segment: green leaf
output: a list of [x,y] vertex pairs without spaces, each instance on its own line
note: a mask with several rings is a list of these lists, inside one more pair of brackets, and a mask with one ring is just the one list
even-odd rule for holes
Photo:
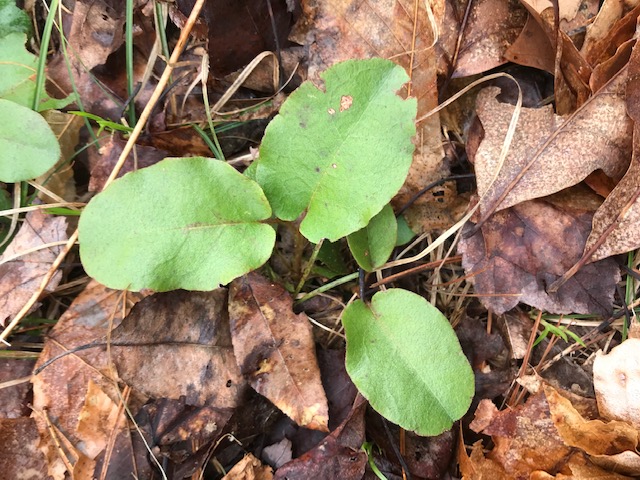
[[82,213],[79,224],[80,253],[83,265],[88,274],[108,287],[136,291],[145,288],[161,291],[176,289],[211,290],[261,266],[270,257],[275,241],[275,231],[271,226],[260,222],[270,217],[271,209],[259,185],[239,173],[226,163],[201,157],[166,159],[152,166],[123,176],[91,200]]
[[35,178],[47,172],[57,161],[61,154],[59,143],[53,131],[42,116],[28,108],[7,100],[0,99],[0,128],[0,182],[16,182]]
[[472,370],[448,321],[438,310],[419,295],[400,289],[392,289],[375,294],[370,306],[359,300],[347,307],[342,315],[347,341],[346,367],[351,379],[373,408],[386,418],[404,428],[422,435],[437,435],[450,428],[453,422],[462,417],[469,407],[474,393],[474,378]]
[[411,229],[403,215],[399,215],[397,218],[397,235],[396,246],[402,246],[409,243],[416,235]]
[[367,271],[371,271],[383,265],[388,259],[396,243],[397,235],[397,223],[394,212],[390,205],[386,205],[377,215],[373,217],[365,228],[351,234],[347,238],[348,244],[353,256],[360,267]]
[[0,98],[13,101],[25,107],[31,107],[34,99],[36,83],[35,82],[37,57],[26,50],[25,45],[26,39],[26,35],[21,33],[12,33],[0,39]]
[[17,7],[15,0],[0,0],[0,38],[4,37],[12,33],[21,33],[28,34],[31,30],[31,22],[28,15],[22,10]]
[[396,93],[409,79],[404,69],[385,59],[349,60],[338,64],[323,73],[325,92],[307,80],[291,94],[267,129],[261,146],[256,178],[263,188],[278,218],[291,221],[306,212],[299,231],[312,242],[317,243],[324,238],[334,241],[366,226],[402,186],[411,164],[414,147],[411,140],[415,133],[416,99],[402,100]]

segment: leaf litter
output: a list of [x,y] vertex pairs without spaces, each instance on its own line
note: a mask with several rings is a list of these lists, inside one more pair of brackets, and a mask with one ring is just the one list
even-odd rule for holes
[[[463,263],[399,281],[443,308],[451,319],[465,318],[458,330],[478,382],[471,427],[491,437],[494,447],[487,452],[468,428],[472,412],[455,428],[430,439],[397,429],[369,410],[345,372],[338,309],[358,287],[353,283],[328,292],[319,310],[305,312],[286,291],[290,251],[283,252],[285,275],[276,282],[269,268],[232,283],[231,291],[185,292],[127,294],[78,280],[79,270],[72,262],[62,265],[31,315],[59,321],[48,333],[33,378],[33,418],[3,419],[1,464],[5,473],[24,465],[55,478],[125,477],[135,470],[140,478],[154,478],[160,463],[169,478],[184,478],[217,462],[228,467],[226,478],[311,478],[372,478],[372,462],[389,478],[442,478],[456,460],[463,478],[626,478],[638,475],[634,338],[586,363],[570,353],[607,351],[624,339],[619,318],[627,310],[634,317],[638,258],[628,254],[626,292],[618,293],[620,261],[613,256],[637,249],[637,55],[633,39],[639,12],[637,2],[562,2],[557,34],[552,2],[473,1],[465,20],[466,5],[377,1],[366,3],[336,0],[269,3],[244,2],[249,20],[230,7],[225,13],[237,26],[219,29],[211,16],[219,2],[210,2],[162,106],[153,113],[143,144],[126,168],[144,168],[165,156],[161,151],[206,155],[211,137],[196,136],[188,123],[206,119],[201,90],[202,58],[211,55],[210,95],[215,98],[257,51],[224,58],[230,45],[251,46],[239,33],[252,20],[276,25],[249,32],[284,59],[276,84],[284,85],[298,47],[307,53],[282,95],[339,60],[380,56],[404,66],[411,81],[399,94],[417,97],[419,118],[438,106],[451,76],[463,79],[499,68],[536,81],[520,83],[526,94],[554,91],[553,105],[543,98],[519,111],[520,119],[503,167],[497,173],[496,165],[514,109],[494,87],[480,91],[457,130],[443,132],[437,113],[419,124],[410,176],[393,203],[398,210],[427,184],[461,171],[475,170],[481,214],[465,230],[458,246]],[[118,123],[131,97],[124,66],[123,8],[80,1],[62,15],[67,54],[57,38],[47,69],[52,93],[64,97],[76,87],[85,110]],[[60,250],[59,245],[16,257],[1,266],[2,314],[9,319],[35,291]],[[166,60],[156,49],[156,11],[142,1],[134,14],[134,84],[141,84],[132,104],[143,108]],[[469,200],[462,184],[450,181],[421,197],[406,215],[414,229],[433,235],[453,224]],[[66,240],[66,224],[60,217],[40,212],[28,213],[2,258],[11,258],[28,248]],[[51,193],[69,201],[86,191],[87,162],[81,156]],[[108,145],[106,162],[92,172],[93,190],[99,192],[124,141],[118,132],[100,143]],[[238,92],[223,109],[233,112],[257,101],[275,82],[266,81]],[[570,328],[583,337],[588,347],[572,345],[551,334],[529,352],[545,321],[559,330]],[[162,13],[180,29],[191,6],[179,1]],[[562,379],[549,365],[569,364],[592,384],[573,388],[579,374]],[[238,166],[256,157],[228,141],[223,150],[240,155]],[[29,76],[16,98],[28,105],[35,86]],[[74,156],[73,145],[65,145],[58,168]],[[27,329],[11,339],[16,345],[32,339]],[[131,430],[124,412],[125,403],[140,430]],[[369,437],[376,443],[369,458],[361,448]],[[266,123],[273,106],[253,113]],[[55,222],[55,233],[45,236],[47,222]],[[16,454],[16,438],[29,446]],[[520,387],[508,387],[516,370]],[[70,57],[71,83],[64,55]],[[79,142],[73,131],[67,143]],[[594,390],[599,409],[592,408]],[[473,113],[479,120],[469,129]],[[311,276],[317,286],[325,279]]]

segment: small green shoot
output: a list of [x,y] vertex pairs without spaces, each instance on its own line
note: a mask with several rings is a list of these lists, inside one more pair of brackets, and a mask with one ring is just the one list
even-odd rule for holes
[[133,128],[105,119],[97,115],[86,112],[80,111],[69,111],[68,113],[72,114],[91,120],[95,121],[99,126],[98,135],[104,130],[111,132],[117,131],[127,133],[131,133]]
[[371,469],[377,477],[381,480],[388,480],[386,476],[381,472],[377,466],[374,461],[373,454],[373,442],[366,442],[362,444],[361,450],[365,452],[367,456],[368,464]]
[[587,347],[579,336],[570,330],[569,330],[568,326],[558,326],[551,323],[541,318],[540,322],[544,327],[543,331],[539,333],[536,339],[533,344],[533,348],[541,342],[550,334],[559,337],[566,342],[568,342],[569,337],[579,344],[583,347]]

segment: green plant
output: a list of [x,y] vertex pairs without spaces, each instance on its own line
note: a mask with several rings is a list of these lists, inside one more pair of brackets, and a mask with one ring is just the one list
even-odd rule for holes
[[[403,100],[396,93],[408,79],[404,69],[384,59],[343,61],[323,73],[323,90],[307,81],[292,93],[265,132],[259,160],[243,175],[222,161],[199,157],[166,159],[153,166],[123,176],[93,198],[82,212],[79,224],[80,255],[87,273],[107,286],[120,289],[165,291],[174,289],[211,290],[267,263],[274,249],[277,225],[301,219],[298,232],[315,245],[314,255],[320,255],[323,241],[333,242],[345,238],[360,267],[370,272],[383,266],[397,241],[398,224],[388,203],[402,186],[412,161],[416,108],[416,99]],[[342,312],[347,342],[347,369],[354,382],[374,408],[394,423],[423,435],[439,435],[468,410],[474,391],[473,374],[447,319],[421,296],[398,288],[376,293],[370,303],[359,299]]]

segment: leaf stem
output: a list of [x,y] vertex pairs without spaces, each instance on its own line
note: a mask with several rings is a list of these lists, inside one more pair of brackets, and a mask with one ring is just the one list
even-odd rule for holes
[[307,279],[315,262],[315,261],[322,246],[324,239],[321,239],[315,246],[309,259],[305,267],[301,277],[297,286],[295,290],[294,295],[295,296],[299,293]]
[[359,273],[360,272],[356,272],[340,278],[326,284],[306,294],[299,299],[293,304],[298,305],[316,296],[321,293],[323,293],[336,287],[357,279],[358,279]]

